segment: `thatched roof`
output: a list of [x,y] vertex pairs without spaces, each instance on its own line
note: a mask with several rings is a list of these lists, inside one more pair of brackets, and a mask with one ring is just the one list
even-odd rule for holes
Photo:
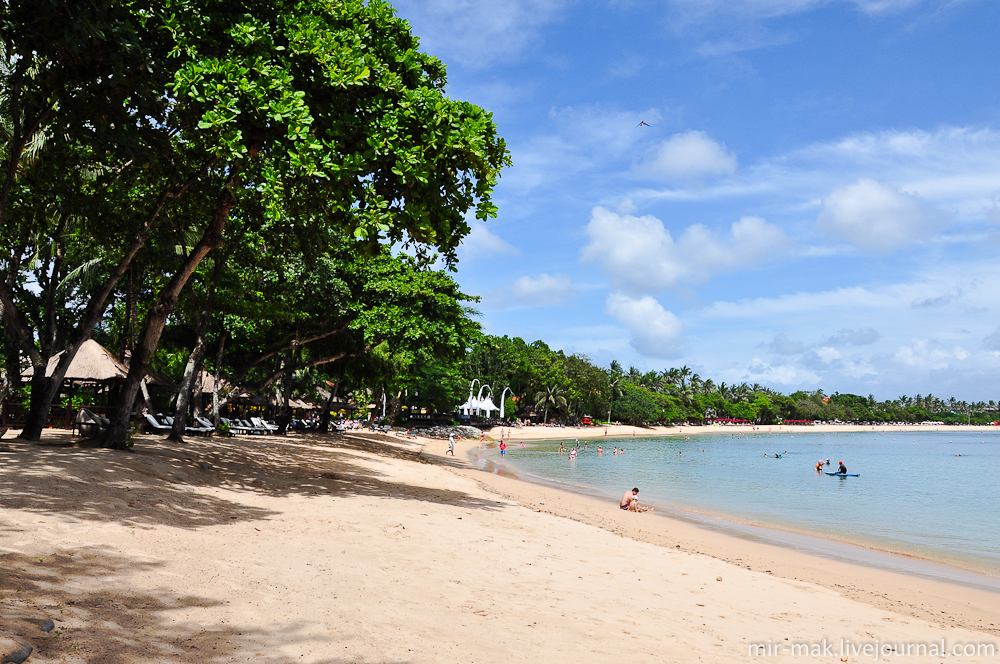
[[[125,378],[128,370],[116,357],[92,338],[83,343],[70,365],[65,376],[65,380],[100,381],[120,380]],[[46,371],[46,376],[51,376],[65,350],[50,358]],[[29,378],[33,375],[33,367],[29,367],[22,373],[22,377]]]

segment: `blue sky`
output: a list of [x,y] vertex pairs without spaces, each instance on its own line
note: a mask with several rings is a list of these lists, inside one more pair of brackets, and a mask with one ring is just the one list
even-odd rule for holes
[[591,2],[558,0],[399,0],[393,4],[421,38],[422,47],[449,65],[449,94],[492,110],[515,162],[496,189],[499,218],[476,226],[462,248],[458,278],[467,291],[482,296],[482,322],[488,332],[544,340],[555,348],[584,353],[605,367],[612,359],[647,370],[686,365],[718,382],[759,382],[787,392],[798,388],[873,394],[882,399],[920,393],[971,399],[1000,399],[1000,51],[996,46],[1000,4],[986,0],[939,2],[915,0],[666,0]]

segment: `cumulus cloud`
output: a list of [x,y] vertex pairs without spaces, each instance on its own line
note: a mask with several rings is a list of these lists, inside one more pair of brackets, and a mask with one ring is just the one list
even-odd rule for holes
[[915,339],[911,339],[911,345],[899,347],[894,357],[898,362],[923,370],[936,370],[950,368],[952,360],[963,360],[970,356],[969,352],[960,346],[949,348],[940,342],[932,339]]
[[522,276],[506,287],[496,289],[487,296],[487,304],[492,308],[497,308],[501,309],[555,305],[570,299],[576,295],[571,279],[565,275],[559,274],[551,275],[545,273],[535,276]]
[[658,218],[648,215],[640,217],[614,212],[602,207],[596,207],[585,230],[591,241],[582,252],[582,261],[599,264],[619,289],[635,293],[659,291],[686,282],[702,282],[714,273],[753,265],[765,257],[785,253],[792,243],[781,229],[758,217],[744,217],[731,225],[729,237],[723,237],[700,224],[689,226],[676,241]]
[[660,303],[652,297],[646,296],[637,299],[618,293],[612,293],[606,299],[606,312],[627,327],[631,333],[630,345],[645,357],[672,358],[678,356],[683,326],[679,319],[672,313],[664,309]]
[[898,189],[869,178],[861,178],[855,183],[834,189],[823,202],[824,206],[817,220],[817,228],[829,237],[845,240],[866,251],[878,253],[890,251],[922,237],[939,228],[940,215],[926,209],[917,198]]
[[682,133],[675,134],[655,147],[636,168],[639,173],[653,177],[678,180],[693,179],[709,176],[725,175],[735,173],[737,166],[737,158],[721,144],[712,139],[705,132],[692,130]]
[[848,345],[859,346],[870,345],[879,340],[880,334],[874,329],[870,327],[856,329],[841,329],[826,339],[823,343],[827,346],[841,346]]
[[472,257],[506,255],[516,255],[520,253],[518,249],[495,234],[491,232],[483,222],[475,220],[470,222],[471,230],[462,243],[462,250],[467,256]]

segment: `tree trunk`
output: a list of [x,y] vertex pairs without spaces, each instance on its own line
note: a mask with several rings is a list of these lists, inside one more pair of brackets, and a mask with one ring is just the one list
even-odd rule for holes
[[220,337],[214,368],[213,392],[212,399],[213,423],[217,428],[220,423],[220,404],[218,394],[222,377],[221,367],[226,335],[225,330]]
[[289,350],[285,363],[284,381],[278,419],[278,434],[283,435],[287,433],[287,429],[292,417],[292,412],[289,403],[293,387],[295,365],[294,361],[295,353],[295,349]]
[[103,443],[108,446],[121,448],[124,444],[136,396],[153,354],[156,349],[167,319],[174,309],[180,294],[199,264],[210,251],[221,246],[226,222],[230,212],[237,202],[228,188],[224,188],[219,194],[212,220],[202,237],[158,298],[152,309],[147,315],[143,331],[132,356],[128,374],[122,386],[121,398],[111,413],[111,422],[103,438]]
[[185,431],[188,411],[191,404],[193,388],[196,382],[195,378],[196,372],[204,356],[206,349],[203,334],[200,333],[195,346],[190,355],[186,365],[184,374],[178,394],[171,433],[168,436],[168,440],[175,442],[184,442],[183,438]]
[[[131,264],[135,256],[145,244],[147,235],[169,199],[179,197],[197,180],[193,176],[187,182],[162,192],[125,254],[112,274],[91,298],[75,331],[76,336],[67,345],[45,389],[37,391],[32,388],[30,414],[19,438],[27,440],[39,440],[42,431],[47,424],[48,410],[60,387],[66,372],[82,344],[89,339],[92,331],[102,318],[107,300],[117,283]],[[19,337],[23,349],[30,359],[35,373],[46,373],[49,356],[41,354],[35,346],[35,334],[14,302],[12,289],[7,281],[0,281],[0,299],[7,313],[6,321]],[[131,399],[134,401],[139,382],[131,388]],[[125,425],[120,430],[121,441],[124,441]],[[39,330],[38,337],[42,339],[47,331]]]
[[323,412],[321,416],[320,431],[323,432],[328,432],[331,420],[330,411],[339,388],[340,379],[338,378],[334,384],[329,396],[326,401]]

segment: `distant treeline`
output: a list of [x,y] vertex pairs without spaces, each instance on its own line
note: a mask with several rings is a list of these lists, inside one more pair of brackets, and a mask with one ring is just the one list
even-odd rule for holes
[[633,366],[626,370],[617,362],[599,368],[584,354],[568,355],[541,342],[526,343],[524,339],[483,335],[469,348],[462,366],[441,373],[451,374],[452,393],[446,395],[438,388],[441,411],[465,401],[469,382],[477,378],[491,387],[497,398],[505,387],[510,387],[505,410],[507,416],[575,422],[587,416],[599,421],[616,421],[633,424],[678,423],[699,423],[719,419],[745,420],[757,424],[773,424],[789,420],[864,422],[874,423],[939,421],[950,424],[987,424],[997,419],[997,407],[994,401],[969,403],[952,398],[944,399],[929,394],[879,401],[872,396],[834,393],[828,396],[823,390],[799,391],[787,395],[756,383],[727,384],[703,378],[686,366],[659,371],[641,372]]

